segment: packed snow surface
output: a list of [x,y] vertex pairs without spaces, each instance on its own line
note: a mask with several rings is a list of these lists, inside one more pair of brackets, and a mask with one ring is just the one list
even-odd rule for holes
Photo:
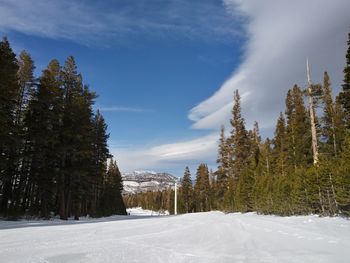
[[116,216],[100,219],[84,219],[78,222],[72,221],[64,222],[56,220],[50,221],[36,221],[0,222],[0,262],[7,262],[114,262],[208,262],[308,262],[316,263],[329,262],[350,262],[350,221],[342,218],[320,218],[316,216],[283,217],[271,216],[262,216],[254,213],[244,214],[224,214],[220,212],[213,212],[181,215],[175,216],[154,216],[149,211],[143,212],[139,209],[132,209],[129,216]]

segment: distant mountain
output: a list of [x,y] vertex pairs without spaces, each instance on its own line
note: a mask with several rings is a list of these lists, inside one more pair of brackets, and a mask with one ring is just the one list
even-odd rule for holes
[[124,190],[124,193],[129,194],[150,191],[159,191],[168,189],[169,187],[174,188],[174,183],[178,178],[168,173],[159,173],[152,171],[136,171],[132,173],[124,173],[122,174]]

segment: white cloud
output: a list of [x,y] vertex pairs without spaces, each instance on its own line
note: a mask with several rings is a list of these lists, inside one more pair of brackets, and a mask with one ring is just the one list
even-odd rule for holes
[[154,169],[168,171],[178,173],[183,170],[185,166],[195,167],[204,162],[211,163],[215,162],[217,153],[217,144],[219,135],[215,132],[205,136],[190,140],[182,141],[174,143],[164,144],[154,146],[135,150],[134,148],[130,149],[117,148],[111,149],[112,153],[118,161],[120,169],[124,172],[129,172],[135,170],[147,170]]
[[210,41],[222,41],[231,40],[241,32],[233,20],[225,11],[223,7],[212,2],[208,1],[199,2],[183,0],[153,1],[89,1],[67,0],[54,1],[40,0],[1,0],[0,9],[0,31],[16,31],[27,34],[57,39],[66,39],[88,45],[113,45],[117,43],[123,43],[136,38],[141,35],[148,36],[170,37],[175,38],[179,37],[188,39],[197,38]]
[[346,0],[308,0],[283,1],[271,0],[260,1],[224,0],[228,12],[235,16],[242,15],[247,17],[246,31],[248,39],[243,62],[224,83],[216,93],[193,108],[189,113],[188,118],[194,121],[193,127],[199,129],[217,129],[219,125],[227,123],[232,105],[233,90],[238,89],[245,97],[242,103],[244,115],[249,127],[255,119],[259,122],[261,127],[271,131],[279,112],[284,110],[284,101],[286,92],[295,82],[303,87],[306,83],[305,63],[308,56],[311,63],[312,78],[316,82],[322,81],[322,75],[325,69],[329,72],[335,91],[339,87],[342,77],[342,70],[346,45],[346,41],[350,23],[349,17],[350,1]]

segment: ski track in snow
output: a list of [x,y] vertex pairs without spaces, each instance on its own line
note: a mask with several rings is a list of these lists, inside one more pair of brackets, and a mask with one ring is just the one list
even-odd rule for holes
[[133,209],[130,216],[114,216],[109,218],[95,219],[86,219],[78,222],[70,221],[20,221],[16,222],[0,221],[0,262],[37,262],[42,263],[81,262],[177,262],[276,262],[310,262],[314,263],[333,262],[349,262],[350,254],[350,221],[342,218],[320,218],[316,216],[283,217],[273,216],[264,216],[253,213],[243,214],[238,213],[226,214],[219,212],[213,212],[181,215],[177,216],[150,216],[153,212]]

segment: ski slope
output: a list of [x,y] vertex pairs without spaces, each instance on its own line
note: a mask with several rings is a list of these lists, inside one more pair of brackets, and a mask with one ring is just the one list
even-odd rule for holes
[[78,222],[74,221],[63,222],[58,220],[48,221],[38,221],[0,222],[0,262],[53,262],[159,262],[253,262],[310,262],[314,263],[331,262],[350,262],[350,221],[342,218],[320,218],[316,216],[284,217],[255,215],[255,213],[243,214],[236,213],[226,215],[220,212],[214,212],[191,214],[175,216],[153,216],[151,211],[136,210],[131,210],[131,216],[117,216],[100,219],[84,219]]

